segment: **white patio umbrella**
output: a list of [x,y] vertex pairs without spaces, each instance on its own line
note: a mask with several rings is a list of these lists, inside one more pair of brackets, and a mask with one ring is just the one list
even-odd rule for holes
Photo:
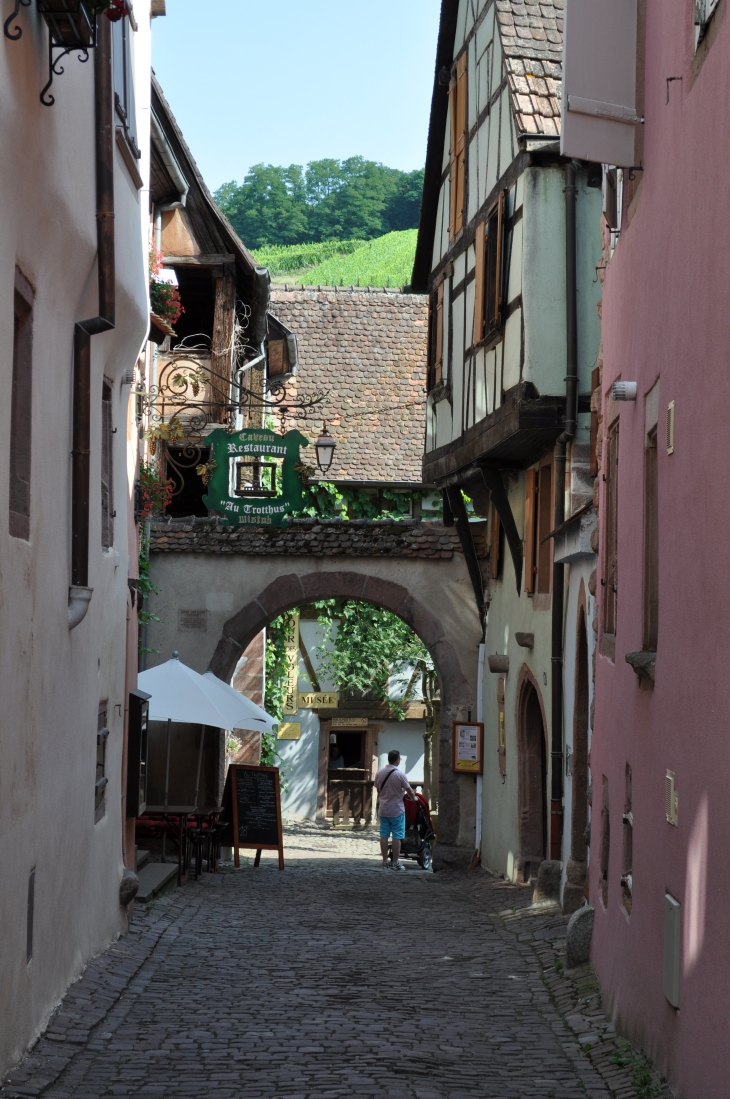
[[168,721],[164,806],[168,806],[171,728],[172,721],[202,725],[195,791],[195,807],[198,802],[205,725],[225,729],[244,728],[271,732],[275,720],[245,697],[229,687],[210,672],[201,675],[181,662],[176,651],[171,660],[138,674],[138,687],[150,695],[149,721]]
[[215,675],[212,671],[208,670],[202,677],[206,682],[207,688],[218,707],[224,712],[231,715],[227,729],[250,729],[254,731],[274,732],[277,721],[264,710]]

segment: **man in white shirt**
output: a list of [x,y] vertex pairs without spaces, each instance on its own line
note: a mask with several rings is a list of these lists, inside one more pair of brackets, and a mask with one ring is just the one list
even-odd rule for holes
[[388,846],[392,833],[392,870],[402,871],[406,868],[399,861],[401,842],[405,837],[405,817],[404,796],[416,802],[417,799],[405,775],[398,767],[400,760],[400,754],[396,749],[388,752],[388,765],[377,772],[374,783],[379,795],[378,811],[380,822],[380,843],[383,862],[383,868],[388,868]]

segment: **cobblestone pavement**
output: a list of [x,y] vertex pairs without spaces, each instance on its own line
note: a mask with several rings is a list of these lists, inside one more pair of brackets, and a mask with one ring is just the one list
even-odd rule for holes
[[528,889],[506,885],[484,873],[432,875],[413,868],[402,874],[381,870],[376,837],[368,834],[324,831],[310,824],[287,827],[284,872],[266,852],[259,870],[246,863],[191,883],[136,913],[129,934],[88,965],[82,978],[72,986],[34,1049],[4,1082],[3,1097],[44,1095],[52,1099],[101,1099],[108,1096],[161,1096],[167,1099],[328,1099],[377,1096],[381,1099],[566,1099],[636,1096],[631,1080],[634,1062],[624,1057],[600,1008],[600,996],[589,968],[564,977],[558,963],[565,921],[555,909],[533,910]]

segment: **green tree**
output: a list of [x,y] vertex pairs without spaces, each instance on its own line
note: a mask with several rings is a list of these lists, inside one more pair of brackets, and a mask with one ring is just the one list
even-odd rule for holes
[[308,232],[308,211],[305,199],[303,171],[299,165],[291,165],[287,168],[258,164],[249,170],[242,185],[231,182],[222,186],[215,194],[216,201],[240,237],[250,249],[275,244],[296,244],[306,240]]
[[418,227],[419,221],[424,179],[424,169],[419,169],[412,172],[402,174],[398,180],[395,192],[384,210],[384,218],[388,226],[388,231],[400,231],[412,228]]
[[[406,623],[391,612],[368,603],[351,600],[330,600],[317,604],[319,621],[326,628],[325,641],[318,647],[319,669],[323,676],[331,678],[341,691],[356,691],[389,703],[400,720],[404,717],[404,703],[411,698],[423,673],[434,673],[431,657],[422,642]],[[389,679],[410,670],[410,678],[402,696],[395,700],[389,698]],[[327,642],[332,636],[334,642],[331,648]]]
[[423,170],[406,173],[357,156],[341,161],[329,158],[310,162],[304,171],[298,164],[287,167],[259,164],[251,167],[241,185],[233,181],[223,185],[215,194],[216,201],[249,248],[335,240],[369,240],[393,230],[418,227]]

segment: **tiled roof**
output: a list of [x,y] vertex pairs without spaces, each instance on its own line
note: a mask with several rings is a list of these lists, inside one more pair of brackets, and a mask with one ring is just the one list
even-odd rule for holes
[[152,525],[150,547],[151,553],[214,553],[250,555],[343,556],[366,556],[443,559],[451,559],[454,553],[462,553],[456,529],[414,520],[352,520],[293,520],[289,526],[280,528],[222,527],[214,520],[202,519],[192,522],[160,522]]
[[[425,422],[425,391],[428,307],[426,296],[376,289],[272,286],[269,311],[297,334],[299,373],[287,386],[288,393],[299,396],[326,392],[326,398],[316,416],[308,421],[290,416],[281,425],[284,431],[295,427],[314,440],[325,420],[337,446],[327,479],[334,481],[420,482]],[[312,451],[302,451],[303,462],[315,466]]]
[[519,134],[560,136],[562,52],[563,0],[542,0],[538,3],[524,3],[519,0],[496,0],[497,17],[517,129]]

